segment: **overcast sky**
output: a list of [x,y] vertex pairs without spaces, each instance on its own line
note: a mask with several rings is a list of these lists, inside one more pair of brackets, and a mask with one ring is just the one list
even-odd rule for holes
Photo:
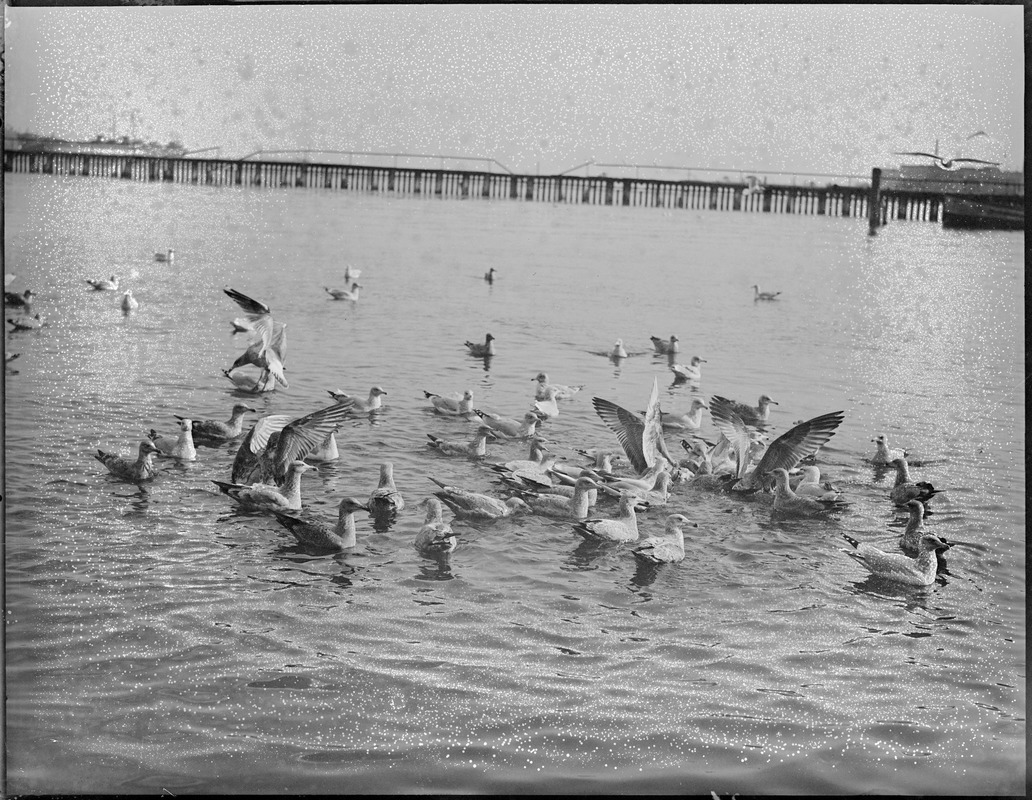
[[[397,6],[302,5],[296,6],[6,8],[6,124],[15,129],[88,140],[99,134],[182,142],[189,150],[218,146],[223,157],[294,148],[460,155],[495,158],[515,172],[557,173],[587,161],[867,175],[872,167],[918,162],[892,155],[892,150],[932,150],[939,139],[940,153],[989,159],[1022,170],[1024,146],[1023,6],[667,5],[437,5]],[[989,135],[965,140],[979,129]]]

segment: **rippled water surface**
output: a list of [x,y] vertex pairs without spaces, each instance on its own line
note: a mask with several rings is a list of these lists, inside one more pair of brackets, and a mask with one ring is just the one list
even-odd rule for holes
[[[14,793],[559,791],[1023,794],[1025,777],[1024,239],[1022,233],[945,231],[933,223],[893,222],[872,238],[861,220],[764,214],[403,198],[331,192],[155,185],[72,177],[5,175],[5,254],[14,289],[33,288],[47,328],[8,335],[6,386],[7,790]],[[423,560],[411,546],[434,478],[500,494],[488,468],[430,452],[425,434],[466,439],[474,424],[432,414],[422,392],[474,391],[477,407],[515,416],[528,409],[541,370],[556,381],[585,387],[544,430],[563,459],[576,459],[575,447],[620,447],[590,406],[593,395],[643,410],[656,377],[665,411],[685,412],[696,393],[749,400],[771,394],[775,434],[817,414],[842,409],[846,419],[821,455],[822,472],[847,491],[853,506],[838,520],[773,521],[765,501],[677,489],[670,505],[641,515],[646,536],[674,509],[693,519],[684,563],[641,569],[625,547],[588,547],[563,523],[533,517],[488,524],[453,523],[462,541],[448,561]],[[364,395],[376,383],[388,390],[385,409],[340,430],[341,459],[304,475],[304,504],[329,518],[343,495],[369,496],[381,461],[390,460],[408,506],[386,532],[360,514],[358,547],[337,556],[307,552],[271,517],[240,515],[210,481],[227,480],[235,446],[200,447],[196,463],[167,465],[147,490],[114,480],[92,456],[97,448],[129,453],[149,428],[173,434],[176,415],[226,419],[237,396],[221,372],[246,346],[228,323],[241,312],[221,290],[230,286],[267,302],[288,328],[288,388],[252,400],[259,413],[305,414],[329,403],[330,388]],[[956,543],[938,583],[918,590],[873,579],[847,555],[842,532],[892,550],[904,519],[886,500],[892,478],[867,463],[877,432],[911,451],[919,478],[945,488],[926,526]],[[674,384],[666,358],[644,352],[615,363],[601,355],[619,337],[634,352],[672,334],[706,362],[700,384]],[[115,273],[140,301],[139,311],[124,318],[115,293],[88,292],[85,280]],[[360,301],[334,303],[321,287],[340,284],[345,262],[362,269]],[[495,335],[498,354],[488,362],[468,356],[462,342]],[[488,451],[494,461],[525,457],[525,443],[502,443]],[[776,303],[753,303],[752,283],[783,293]],[[151,259],[169,246],[177,251],[173,267]]]

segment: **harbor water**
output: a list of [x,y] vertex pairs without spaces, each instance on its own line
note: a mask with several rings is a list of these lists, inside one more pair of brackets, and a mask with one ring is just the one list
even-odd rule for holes
[[[5,437],[6,744],[8,793],[349,793],[502,792],[1025,794],[1025,437],[1023,232],[949,231],[929,222],[892,222],[870,237],[865,219],[719,211],[422,198],[339,191],[189,186],[48,175],[5,175],[5,270],[17,276],[7,290],[34,289],[43,327],[6,336]],[[504,489],[485,465],[432,452],[426,435],[468,440],[476,423],[433,413],[423,393],[473,392],[476,408],[518,417],[531,407],[537,372],[582,388],[541,431],[562,460],[583,463],[576,449],[621,447],[591,406],[593,396],[643,411],[657,379],[663,411],[685,413],[694,397],[773,398],[772,434],[830,410],[846,416],[817,462],[850,500],[848,511],[829,519],[772,518],[770,500],[675,487],[669,504],[639,514],[643,537],[660,531],[669,512],[689,517],[684,562],[645,569],[624,546],[590,546],[567,523],[530,515],[489,523],[451,522],[461,541],[448,559],[424,559],[412,547],[432,480],[501,495]],[[241,396],[222,373],[247,345],[229,323],[242,312],[222,291],[228,286],[267,303],[287,329],[287,389],[244,398],[258,413],[300,416],[332,403],[328,389],[364,396],[374,384],[387,390],[379,413],[350,420],[337,434],[341,457],[304,475],[301,494],[308,510],[331,520],[342,496],[368,497],[386,460],[408,505],[386,531],[359,513],[357,548],[331,555],[305,550],[273,517],[239,513],[211,481],[228,480],[236,444],[199,447],[195,463],[162,462],[158,478],[144,487],[118,481],[93,457],[98,448],[128,455],[151,428],[172,436],[178,416],[226,420]],[[850,557],[843,534],[894,551],[905,516],[887,500],[894,475],[870,465],[876,434],[909,451],[915,477],[941,488],[925,527],[954,543],[936,584],[918,589],[875,578]],[[679,362],[705,358],[699,383],[679,383],[648,338],[679,336]],[[359,301],[333,301],[323,287],[339,288],[346,263],[361,271]],[[525,458],[526,442],[489,443],[489,461]],[[494,357],[472,358],[463,343],[496,337]],[[92,292],[85,280],[118,276],[119,292]],[[141,305],[126,317],[118,301],[128,288]],[[604,355],[620,338],[632,355],[616,362]],[[754,302],[752,285],[781,293],[775,302]],[[717,437],[707,413],[701,435]],[[153,260],[173,247],[172,264]]]

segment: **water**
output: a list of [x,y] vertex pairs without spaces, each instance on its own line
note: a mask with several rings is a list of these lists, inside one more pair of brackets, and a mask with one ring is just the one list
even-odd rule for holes
[[[8,337],[7,350],[22,353],[6,374],[6,536],[8,789],[11,793],[559,791],[1022,794],[1025,777],[1023,234],[950,232],[928,223],[892,223],[871,239],[862,220],[719,212],[384,198],[356,194],[136,184],[94,179],[6,175],[6,270],[19,276],[10,289],[34,288],[49,328]],[[527,409],[540,370],[559,382],[586,386],[545,429],[559,455],[572,459],[574,447],[619,445],[590,407],[593,395],[641,410],[657,377],[665,410],[685,412],[695,392],[752,401],[771,394],[776,433],[798,420],[841,409],[846,419],[822,454],[822,471],[847,491],[854,505],[839,521],[773,521],[764,502],[678,489],[670,507],[643,515],[646,535],[675,509],[694,519],[683,564],[641,569],[625,548],[589,548],[565,524],[535,518],[476,525],[455,522],[463,541],[447,563],[420,558],[411,546],[432,476],[474,489],[500,492],[486,468],[429,452],[425,433],[466,439],[473,424],[431,414],[422,393],[474,390],[477,407],[515,416]],[[228,324],[240,311],[220,290],[228,285],[265,301],[288,327],[288,389],[252,400],[261,413],[305,414],[329,403],[329,388],[364,394],[376,383],[388,390],[385,410],[340,431],[341,460],[304,476],[303,497],[328,518],[345,493],[365,498],[376,484],[377,464],[390,458],[408,507],[386,533],[359,517],[359,547],[330,557],[304,551],[274,519],[236,514],[210,480],[228,478],[234,447],[200,448],[198,462],[168,467],[146,491],[112,479],[92,456],[96,447],[128,453],[149,428],[174,433],[174,414],[226,419],[236,396],[221,372],[245,347]],[[916,590],[873,579],[847,556],[841,532],[892,549],[903,519],[886,500],[891,478],[866,464],[877,432],[914,452],[920,478],[946,488],[926,526],[957,543],[937,584]],[[700,386],[674,385],[665,357],[641,354],[616,364],[599,355],[619,337],[634,351],[672,333],[682,340],[680,359],[707,358]],[[114,293],[87,292],[84,280],[115,274],[139,297],[140,311],[123,318]],[[345,262],[363,270],[358,304],[332,302],[321,287],[338,285]],[[467,356],[462,342],[496,336],[498,353],[489,363]],[[496,460],[524,457],[526,444],[492,445]],[[752,284],[783,293],[777,303],[753,303]],[[151,261],[169,246],[177,251],[173,267]]]

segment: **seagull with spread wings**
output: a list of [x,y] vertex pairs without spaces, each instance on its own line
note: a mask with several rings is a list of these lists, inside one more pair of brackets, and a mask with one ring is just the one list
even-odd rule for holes
[[283,363],[286,349],[285,324],[273,321],[269,306],[233,289],[224,289],[225,293],[238,304],[245,313],[246,318],[253,328],[255,336],[247,350],[233,363],[228,372],[246,365],[251,364],[268,371],[275,381],[285,388],[289,388],[284,372]]

